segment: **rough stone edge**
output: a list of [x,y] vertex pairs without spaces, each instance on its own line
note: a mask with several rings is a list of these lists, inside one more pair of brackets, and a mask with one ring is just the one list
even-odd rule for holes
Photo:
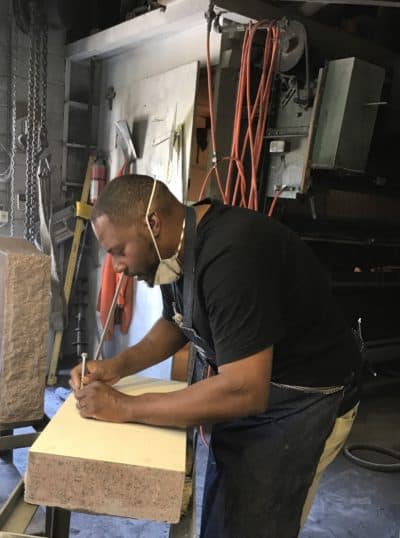
[[[33,406],[29,409],[13,409],[11,415],[8,410],[0,409],[0,423],[5,425],[10,424],[15,424],[22,422],[36,421],[42,419],[44,415],[44,399],[45,381],[47,366],[48,340],[42,342],[38,352],[41,357],[40,362],[40,379],[38,378],[36,384],[36,398],[32,402]],[[6,270],[12,269],[11,278],[15,281],[20,275],[11,262],[13,258],[26,259],[27,265],[33,257],[39,262],[38,269],[41,269],[43,281],[48,280],[48,295],[44,295],[40,298],[42,303],[47,303],[47,313],[43,312],[43,318],[41,322],[45,323],[47,318],[47,335],[49,330],[50,300],[51,289],[50,288],[51,271],[50,264],[50,257],[35,249],[33,253],[19,253],[4,251],[0,252],[0,256],[5,261],[4,266]],[[2,340],[3,347],[0,351],[3,354],[5,343],[8,343],[8,334],[11,330],[9,317],[7,308],[8,304],[8,299],[9,287],[5,285],[4,290],[3,300],[5,307],[4,312],[3,329],[6,334]],[[33,388],[29,387],[30,391]]]
[[185,473],[139,466],[98,461],[30,452],[25,480],[25,502],[47,506],[54,506],[72,511],[79,511],[98,514],[150,520],[171,523],[176,523],[180,520]]

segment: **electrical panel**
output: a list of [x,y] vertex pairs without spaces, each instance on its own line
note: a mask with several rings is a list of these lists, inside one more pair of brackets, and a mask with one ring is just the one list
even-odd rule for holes
[[[372,137],[385,75],[385,69],[353,57],[330,61],[320,71],[318,79],[309,82],[309,87],[299,91],[297,76],[278,73],[278,82],[271,106],[271,116],[266,133],[267,143],[267,195],[271,197],[283,188],[282,197],[293,198],[308,189],[308,179],[312,169],[341,170],[357,173],[365,171]],[[309,102],[305,104],[304,93],[308,93]]]
[[326,77],[318,117],[310,163],[312,168],[329,169],[339,169],[359,173],[365,171],[367,163],[369,150],[380,100],[385,74],[385,69],[353,57],[329,62],[326,68]]

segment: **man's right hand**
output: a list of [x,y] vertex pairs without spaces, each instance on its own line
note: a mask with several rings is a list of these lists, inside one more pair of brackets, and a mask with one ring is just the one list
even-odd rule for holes
[[[114,385],[120,378],[136,373],[159,363],[176,352],[188,341],[174,322],[160,318],[154,325],[146,336],[139,342],[133,346],[124,350],[114,357],[106,360],[90,361],[86,362],[86,369],[83,384],[87,385],[94,381],[101,381],[108,385]],[[81,365],[77,365],[71,372],[70,386],[75,390],[80,388],[81,380]]]
[[[122,377],[118,367],[118,361],[114,359],[107,359],[105,360],[99,360],[95,361],[93,360],[86,362],[85,374],[83,380],[83,384],[87,385],[94,381],[101,381],[109,385],[115,384]],[[73,390],[79,389],[81,384],[81,370],[82,365],[80,363],[70,371],[70,385]]]

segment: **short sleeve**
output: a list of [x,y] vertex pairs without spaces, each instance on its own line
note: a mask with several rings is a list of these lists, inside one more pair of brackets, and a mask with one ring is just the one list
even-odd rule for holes
[[244,247],[243,244],[238,246],[231,245],[222,250],[205,268],[201,280],[201,284],[218,364],[224,364],[250,356],[279,342],[284,335],[285,330],[282,310],[280,258],[278,245],[268,252],[260,250],[260,245],[251,245]]

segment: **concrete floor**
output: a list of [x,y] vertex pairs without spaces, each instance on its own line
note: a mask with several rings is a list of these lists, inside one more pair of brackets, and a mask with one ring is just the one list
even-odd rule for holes
[[[306,525],[300,535],[301,538],[400,538],[400,473],[379,473],[356,466],[341,454],[326,471]],[[400,451],[400,392],[398,384],[377,389],[372,386],[362,399],[358,416],[349,440],[353,443],[371,443]],[[110,517],[73,513],[71,518],[70,537],[77,536],[81,538],[160,538],[168,536],[169,526],[159,523]],[[24,471],[27,454],[27,449],[14,450],[14,460],[16,467],[6,464],[0,459],[0,506]],[[207,450],[200,445],[197,460],[197,514],[199,515]],[[46,392],[46,413],[51,417],[62,402],[58,397],[54,389],[48,388]],[[32,534],[44,533],[44,509],[39,509],[27,531]]]

